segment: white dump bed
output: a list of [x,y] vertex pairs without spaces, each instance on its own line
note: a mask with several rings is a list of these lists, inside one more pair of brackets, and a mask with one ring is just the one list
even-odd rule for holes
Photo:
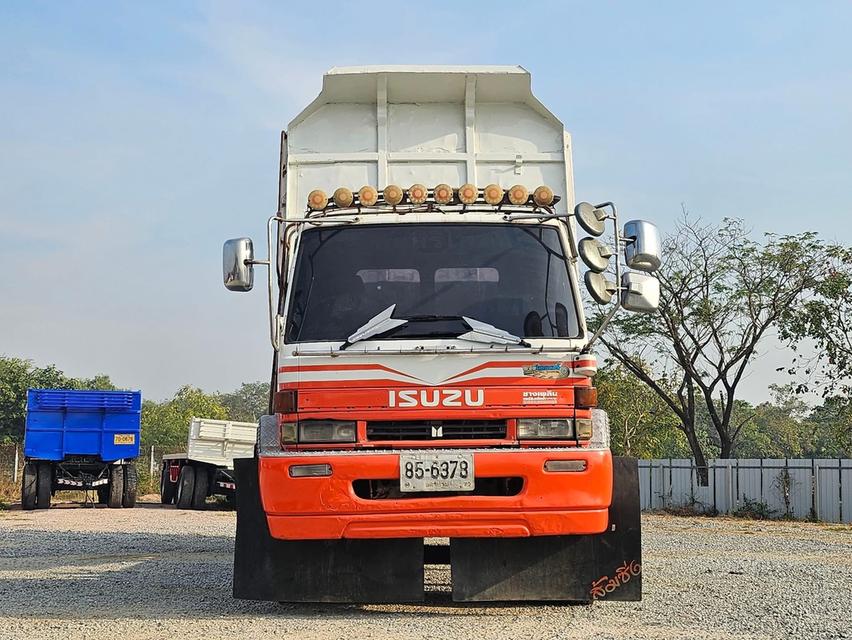
[[540,185],[550,186],[561,199],[555,210],[561,214],[574,208],[570,137],[557,118],[532,95],[529,72],[518,66],[403,66],[367,67],[332,68],[324,77],[321,94],[291,122],[282,147],[281,212],[288,218],[303,216],[309,191],[320,188],[329,194],[342,185],[355,191],[366,184],[381,189],[391,183],[406,189],[417,182],[431,188],[442,182],[455,188],[469,182],[481,188],[492,183],[508,188],[519,183],[531,191]]
[[257,425],[253,423],[197,418],[192,418],[190,425],[187,455],[187,459],[210,463],[214,465],[232,468],[234,458],[249,458],[253,456],[257,430]]

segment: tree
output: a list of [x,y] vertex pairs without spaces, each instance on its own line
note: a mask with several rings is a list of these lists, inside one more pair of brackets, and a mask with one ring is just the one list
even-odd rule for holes
[[192,417],[200,417],[216,419],[228,419],[228,411],[221,403],[217,395],[204,393],[201,389],[186,385],[179,389],[172,399],[160,403],[145,401],[142,408],[142,446],[148,447],[153,445],[162,449],[177,449],[186,445],[189,425]]
[[678,418],[699,470],[699,477],[706,483],[707,458],[696,424],[698,406],[705,408],[722,458],[730,457],[746,422],[734,420],[738,387],[759,347],[787,309],[799,304],[827,275],[826,253],[831,250],[811,233],[789,236],[766,235],[763,244],[750,239],[741,221],[727,219],[719,226],[705,225],[685,214],[670,237],[664,241],[663,265],[658,274],[661,292],[660,310],[655,314],[618,316],[601,340],[613,357],[651,389],[668,405]]
[[642,458],[681,457],[688,454],[689,447],[682,433],[676,429],[678,418],[658,395],[622,366],[615,364],[609,364],[600,369],[595,376],[595,385],[598,390],[599,407],[606,410],[609,416],[611,433],[611,448],[615,454]]
[[[852,390],[852,248],[834,246],[823,255],[814,258],[828,261],[824,279],[817,283],[810,295],[802,304],[789,307],[781,317],[780,328],[781,336],[791,342],[796,355],[793,366],[788,371],[795,375],[802,369],[809,375],[798,384],[797,391],[804,392],[814,387],[821,387],[824,398],[836,393],[849,395]],[[797,349],[802,341],[808,341],[808,352],[804,354]]]
[[92,378],[70,378],[52,364],[42,367],[35,366],[32,361],[19,358],[0,356],[0,442],[19,442],[23,440],[26,415],[26,397],[28,388],[115,390],[115,387],[107,375],[98,375]]
[[239,421],[252,422],[257,422],[260,416],[267,413],[268,408],[270,383],[261,381],[262,382],[244,383],[236,390],[230,393],[220,394],[219,399],[221,403],[228,411],[230,419]]

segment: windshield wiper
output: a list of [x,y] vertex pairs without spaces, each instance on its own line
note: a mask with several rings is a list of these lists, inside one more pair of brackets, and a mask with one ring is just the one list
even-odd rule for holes
[[346,341],[341,345],[340,350],[343,350],[355,343],[386,332],[408,323],[408,319],[395,319],[391,317],[396,305],[393,304],[369,320],[361,327],[348,337]]
[[529,348],[532,346],[520,337],[487,323],[464,316],[460,317],[471,329],[471,331],[458,336],[458,339],[476,342],[481,342],[493,344],[513,344]]
[[408,337],[453,337],[461,340],[491,344],[517,345],[529,348],[532,346],[520,337],[487,323],[466,316],[456,315],[413,315],[398,319],[391,318],[395,308],[394,304],[373,317],[364,325],[355,332],[341,345],[340,350],[344,350],[353,344],[381,334],[387,334],[409,323],[428,322],[444,322],[461,321],[469,327],[470,331],[457,335],[445,332],[418,335]]

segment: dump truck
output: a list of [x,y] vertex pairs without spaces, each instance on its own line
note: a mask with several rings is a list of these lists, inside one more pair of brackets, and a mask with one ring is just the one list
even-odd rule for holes
[[[571,138],[560,121],[532,93],[529,73],[520,67],[372,66],[333,69],[324,76],[320,95],[295,117],[281,137],[278,208],[268,220],[266,257],[256,257],[251,238],[227,240],[223,253],[224,285],[234,292],[253,288],[255,265],[266,267],[273,366],[269,414],[260,418],[256,456],[236,461],[237,517],[233,589],[236,598],[277,601],[368,602],[415,602],[424,600],[424,564],[449,563],[455,601],[551,600],[555,601],[632,600],[641,598],[641,546],[637,461],[610,454],[607,416],[596,408],[594,343],[616,311],[653,312],[659,303],[659,237],[653,224],[637,219],[620,226],[615,203],[575,203]],[[595,332],[586,326],[581,281],[601,310]],[[612,245],[598,239],[609,229]]]
[[24,449],[25,462],[22,477],[22,507],[27,510],[49,508],[52,496],[60,490],[95,491],[99,502],[113,508],[134,507],[137,495],[137,474],[134,461],[139,456],[141,419],[141,392],[44,389],[28,389]]
[[163,455],[162,460],[160,483],[161,504],[174,504],[181,509],[203,509],[208,496],[222,495],[229,503],[234,503],[236,487],[233,466],[235,458],[249,458],[254,456],[257,427],[256,423],[251,423],[192,417],[189,427],[186,452]]

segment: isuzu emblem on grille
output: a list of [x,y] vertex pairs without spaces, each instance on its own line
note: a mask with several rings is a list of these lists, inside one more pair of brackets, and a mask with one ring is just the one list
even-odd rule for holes
[[442,438],[443,436],[443,427],[441,426],[432,426],[431,429],[431,434],[433,438]]

